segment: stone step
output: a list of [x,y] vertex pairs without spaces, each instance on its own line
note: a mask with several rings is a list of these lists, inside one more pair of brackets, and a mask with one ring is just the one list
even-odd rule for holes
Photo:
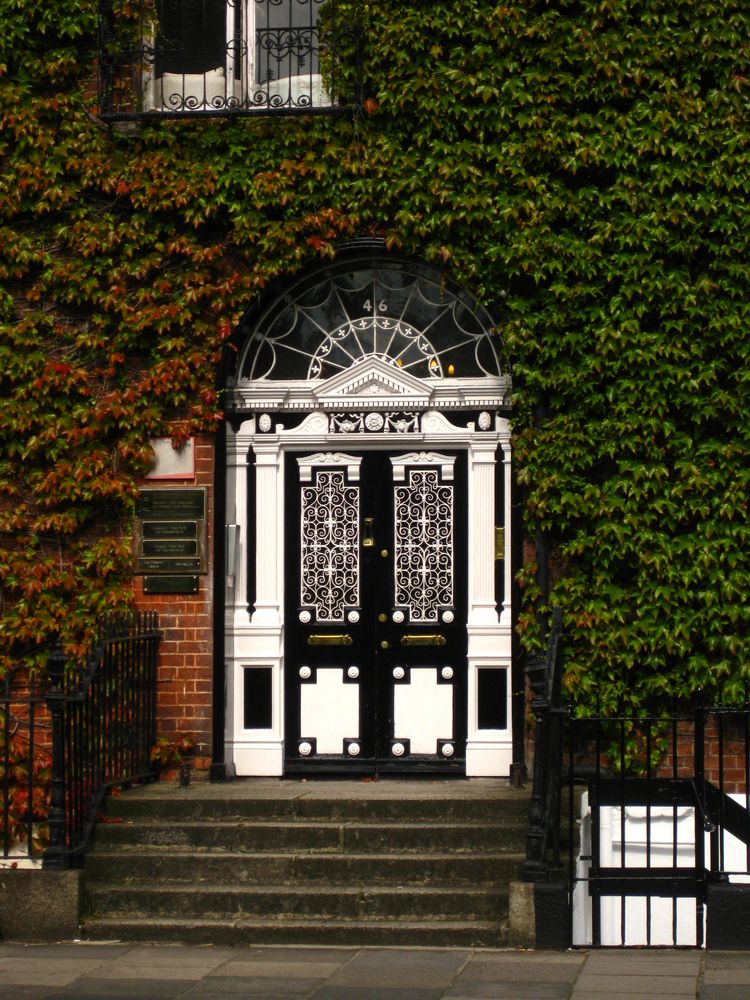
[[327,917],[359,921],[371,919],[408,919],[422,921],[447,920],[498,920],[507,906],[507,892],[498,888],[464,887],[390,886],[385,887],[338,885],[314,886],[266,885],[197,885],[193,883],[160,883],[138,886],[89,883],[87,887],[93,911],[110,916],[179,917],[191,912],[204,918],[221,918],[230,921],[257,916],[285,917]]
[[525,857],[522,852],[501,853],[480,851],[465,854],[435,852],[425,855],[332,852],[328,854],[218,851],[214,852],[177,849],[123,847],[106,850],[98,844],[86,859],[86,879],[97,882],[195,881],[196,885],[207,882],[243,884],[288,883],[303,887],[304,883],[345,883],[354,886],[396,884],[453,885],[457,883],[497,885],[515,878]]
[[257,920],[185,917],[181,918],[90,916],[83,920],[83,935],[90,940],[116,940],[166,943],[244,945],[252,944],[347,945],[377,946],[488,947],[503,947],[509,941],[506,922],[472,920],[460,921],[439,919],[430,921],[371,919],[361,921],[326,919],[322,921],[295,917]]
[[170,788],[159,795],[159,786],[151,786],[144,789],[135,789],[118,798],[111,797],[106,801],[107,816],[126,819],[172,820],[176,822],[205,819],[219,821],[232,819],[262,821],[280,820],[375,821],[398,821],[413,822],[437,820],[488,821],[499,827],[511,827],[526,820],[529,803],[528,790],[507,789],[502,797],[494,792],[492,798],[456,798],[444,792],[432,798],[400,798],[396,795],[384,798],[320,797],[308,795],[281,799],[263,796],[217,797],[201,790]]
[[197,782],[187,788],[152,784],[108,799],[106,822],[100,823],[85,868],[89,912],[82,924],[84,936],[91,939],[240,944],[256,943],[497,947],[507,944],[508,883],[518,876],[524,857],[528,793],[495,780],[396,782],[283,782],[271,778],[217,785]]
[[399,852],[408,851],[423,852],[431,849],[460,852],[519,848],[522,842],[519,836],[491,824],[475,822],[385,823],[298,822],[204,821],[131,821],[101,824],[97,831],[97,843],[105,847],[118,844],[192,848],[217,848],[234,851],[307,851]]

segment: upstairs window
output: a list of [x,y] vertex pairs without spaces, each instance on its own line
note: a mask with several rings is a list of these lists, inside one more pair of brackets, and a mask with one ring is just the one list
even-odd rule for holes
[[[100,111],[104,117],[121,118],[161,113],[170,115],[329,111],[341,106],[335,89],[338,64],[334,18],[335,0],[129,0],[119,0],[119,6],[104,0],[101,15],[100,73]],[[348,28],[350,54],[356,50],[355,32]]]

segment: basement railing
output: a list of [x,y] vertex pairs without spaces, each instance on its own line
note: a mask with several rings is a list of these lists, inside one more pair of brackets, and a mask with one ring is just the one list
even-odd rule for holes
[[41,858],[44,868],[66,868],[75,866],[88,848],[103,798],[113,786],[155,779],[151,756],[156,734],[156,672],[160,635],[156,613],[114,615],[104,619],[86,662],[81,668],[70,667],[58,646],[48,655],[46,672],[40,677],[24,663],[4,677],[0,694],[0,791],[2,795],[2,862],[7,866],[37,862]]
[[[567,890],[570,908],[571,943],[575,946],[691,947],[745,948],[750,902],[750,698],[738,706],[706,705],[699,691],[692,704],[659,704],[638,713],[621,712],[589,716],[576,715],[561,701],[561,613],[555,609],[545,658],[532,661],[527,669],[532,693],[531,706],[536,718],[533,781],[523,879],[529,882],[558,882]],[[568,852],[568,876],[565,880],[560,848],[563,840]]]
[[572,790],[574,780],[583,791],[580,809],[580,846],[571,859],[571,895],[573,906],[573,944],[651,947],[676,946],[746,947],[742,920],[737,913],[738,900],[744,910],[750,864],[750,703],[737,707],[705,706],[700,699],[693,707],[673,705],[648,713],[569,719],[565,755]]
[[99,21],[98,97],[100,117],[111,121],[160,117],[315,114],[340,112],[360,105],[361,52],[358,26],[340,23],[336,0],[100,0]]

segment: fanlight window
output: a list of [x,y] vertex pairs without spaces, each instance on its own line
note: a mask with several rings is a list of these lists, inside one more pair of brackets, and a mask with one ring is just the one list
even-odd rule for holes
[[103,8],[100,55],[100,98],[102,114],[112,117],[154,112],[170,114],[332,110],[335,106],[333,79],[336,63],[332,31],[328,31],[325,44],[320,43],[323,21],[332,16],[336,0],[130,0],[118,0],[120,6]]
[[442,281],[439,273],[419,267],[383,263],[378,266],[335,267],[316,280],[303,281],[258,320],[250,334],[239,369],[241,379],[323,380],[343,371],[365,356],[374,356],[419,378],[470,377],[497,377],[502,375],[494,324],[486,310]]

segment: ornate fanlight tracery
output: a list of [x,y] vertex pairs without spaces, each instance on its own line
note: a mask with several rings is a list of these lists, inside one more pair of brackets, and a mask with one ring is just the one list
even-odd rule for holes
[[301,281],[256,320],[239,364],[240,381],[323,380],[348,369],[364,357],[376,357],[421,379],[439,379],[449,377],[498,377],[502,375],[495,324],[487,311],[445,283],[439,273],[420,266],[393,261],[374,264],[334,265],[315,278]]

